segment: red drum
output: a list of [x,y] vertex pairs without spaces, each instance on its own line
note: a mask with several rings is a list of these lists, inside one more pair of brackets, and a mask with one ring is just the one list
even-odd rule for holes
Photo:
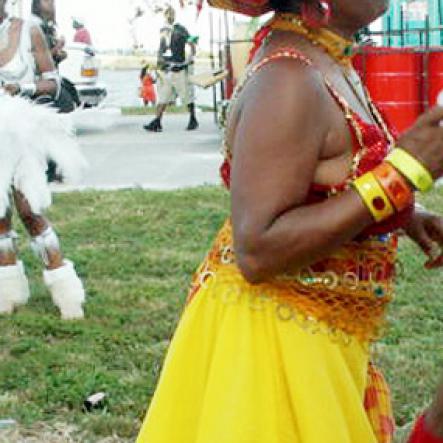
[[365,80],[365,58],[364,54],[362,52],[355,54],[352,59],[352,63],[354,68],[360,76],[363,81]]
[[431,52],[430,51],[428,62],[428,98],[430,106],[434,106],[437,102],[437,98],[439,94],[443,89],[443,50],[436,50]]
[[369,47],[364,49],[363,56],[356,60],[357,68],[363,71],[363,78],[372,98],[389,122],[398,132],[402,132],[412,126],[424,109],[423,102],[423,54],[411,48],[401,48]]

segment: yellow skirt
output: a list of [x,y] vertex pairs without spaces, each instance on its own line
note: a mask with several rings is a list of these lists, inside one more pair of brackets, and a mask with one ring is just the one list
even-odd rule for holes
[[237,284],[222,275],[209,279],[198,291],[186,307],[170,347],[157,388],[136,443],[386,443],[392,440],[392,421],[388,394],[384,382],[369,363],[368,345],[353,338],[344,339],[344,335],[331,335],[327,326],[313,321],[304,322],[271,299],[260,298],[248,290],[247,282]]

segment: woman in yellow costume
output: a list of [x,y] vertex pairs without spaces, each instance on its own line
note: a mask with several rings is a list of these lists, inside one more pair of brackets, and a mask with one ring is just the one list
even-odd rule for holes
[[158,385],[137,442],[144,443],[391,443],[394,427],[387,385],[370,360],[370,345],[383,331],[385,311],[393,296],[397,239],[395,232],[402,227],[429,257],[427,267],[441,266],[442,258],[435,248],[443,243],[443,219],[414,207],[414,192],[426,192],[443,173],[443,107],[430,110],[406,133],[395,139],[361,84],[349,61],[354,47],[352,35],[384,13],[388,0],[232,0],[211,0],[213,5],[255,16],[274,9],[274,15],[260,33],[260,45],[247,72],[234,97],[225,138],[226,157],[221,173],[232,196],[232,215],[218,235],[209,254],[195,276],[189,298],[169,350]]

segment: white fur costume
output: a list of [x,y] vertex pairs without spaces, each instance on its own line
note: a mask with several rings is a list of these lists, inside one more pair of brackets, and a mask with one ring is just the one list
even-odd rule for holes
[[33,104],[27,99],[0,95],[0,218],[5,216],[8,205],[9,195],[12,185],[24,194],[34,213],[39,214],[51,204],[51,194],[48,186],[46,174],[48,158],[53,159],[57,164],[64,178],[68,181],[74,181],[79,178],[86,164],[75,139],[71,134],[68,116],[57,114],[54,109],[40,105]]
[[[66,180],[75,180],[79,178],[86,164],[70,128],[66,115],[57,114],[55,110],[41,105],[36,105],[25,99],[0,94],[0,218],[5,217],[10,203],[11,185],[21,192],[29,202],[33,212],[39,214],[51,204],[51,194],[48,186],[46,172],[49,157],[55,161]],[[61,268],[52,271],[44,270],[44,280],[52,295],[53,301],[60,310],[63,319],[83,318],[82,304],[86,298],[82,283],[76,273],[72,263],[66,260]],[[16,307],[27,302],[29,295],[29,289],[23,266],[20,261],[16,266],[0,267],[0,313],[10,313]]]
[[[8,63],[0,67],[0,218],[4,217],[8,204],[8,195],[12,185],[23,193],[29,202],[34,213],[39,214],[51,204],[51,197],[46,179],[47,160],[51,157],[58,165],[67,181],[77,179],[85,162],[73,137],[70,116],[61,115],[54,109],[40,105],[36,105],[26,98],[12,97],[4,93],[1,84],[17,84],[24,88],[30,84],[35,84],[44,74],[38,74],[33,52],[32,29],[37,25],[31,21],[23,21],[18,46],[16,52]],[[9,44],[9,35],[13,20],[8,18],[0,24],[0,42],[4,45]]]
[[[51,194],[48,186],[46,173],[48,159],[54,160],[64,178],[69,181],[78,179],[86,163],[72,132],[69,116],[58,114],[56,110],[42,105],[33,104],[30,100],[5,94],[1,84],[18,84],[23,87],[38,80],[31,44],[31,24],[24,22],[17,51],[12,60],[0,68],[0,220],[7,215],[12,187],[21,192],[29,203],[33,214],[41,214],[51,203]],[[76,272],[72,263],[67,260],[57,269],[44,271],[44,280],[51,293],[54,302],[61,311],[62,318],[67,319],[82,318],[85,295],[83,285]],[[25,303],[29,296],[29,287],[22,262],[9,266],[0,266],[0,313],[11,313],[15,307]],[[5,20],[0,25],[0,38],[7,39],[11,20]],[[44,236],[40,239],[42,256],[46,253],[45,248],[59,243],[51,237],[52,245],[46,245]]]

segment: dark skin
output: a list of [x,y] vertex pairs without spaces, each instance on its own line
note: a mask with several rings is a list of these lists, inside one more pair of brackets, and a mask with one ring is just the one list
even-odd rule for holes
[[[38,27],[31,28],[31,36],[33,48],[33,52],[38,71],[41,73],[54,71],[55,67],[44,37],[41,31]],[[23,23],[18,19],[14,19],[10,31],[9,46],[0,52],[0,66],[7,64],[13,58],[18,46]],[[37,88],[36,96],[43,95],[55,95],[56,91],[56,83],[51,80],[40,80],[36,82]],[[4,86],[5,91],[12,95],[18,94],[20,89],[18,84],[8,84]],[[0,17],[6,17],[4,9],[5,2],[0,0]]]
[[[56,8],[54,0],[40,0],[39,7],[39,16],[47,21],[51,21],[55,22],[56,18]],[[67,54],[64,49],[65,43],[65,38],[58,38],[56,46],[51,50],[51,54],[59,63],[67,58]]]
[[[258,283],[287,270],[312,264],[354,238],[365,228],[373,224],[372,216],[354,189],[318,204],[305,205],[308,190],[312,182],[331,185],[343,181],[351,166],[352,141],[343,113],[325,86],[323,76],[327,77],[336,89],[357,113],[368,122],[374,122],[373,118],[360,103],[344,79],[341,68],[322,50],[301,37],[288,32],[275,32],[271,37],[269,43],[257,56],[255,62],[274,52],[276,48],[291,46],[298,49],[311,59],[319,71],[293,60],[280,60],[261,69],[247,85],[234,106],[228,129],[228,142],[234,153],[231,175],[232,215],[237,262],[245,278],[252,283]],[[398,144],[422,162],[436,179],[443,175],[443,129],[438,125],[443,118],[443,108],[436,107],[421,117],[414,126],[399,139]],[[334,0],[333,5],[333,18],[329,26],[343,36],[350,37],[361,27],[367,25],[385,11],[389,1],[383,0]],[[443,246],[443,221],[441,217],[425,211],[416,211],[405,232],[429,257],[426,267],[439,267],[443,265],[443,255],[431,256],[432,244]],[[426,415],[430,431],[443,436],[443,388]]]
[[[248,84],[234,107],[228,131],[228,141],[234,152],[232,171],[232,207],[235,247],[240,268],[247,280],[257,283],[282,272],[312,264],[352,239],[374,221],[357,192],[350,190],[333,199],[314,205],[304,205],[311,183],[332,184],[344,181],[351,166],[352,139],[342,111],[326,88],[323,76],[327,76],[334,87],[365,120],[373,123],[373,118],[360,103],[345,80],[340,66],[320,48],[291,32],[274,32],[269,43],[257,56],[256,61],[282,47],[291,46],[306,54],[320,71],[293,60],[281,60],[263,67]],[[438,124],[443,117],[443,109],[437,108],[421,118],[414,128],[402,137],[398,144],[420,159],[437,179],[443,172],[443,130]],[[386,0],[336,0],[333,5],[334,17],[330,27],[347,38],[357,31],[356,24],[368,24],[386,9]],[[407,228],[408,235],[421,246],[429,243],[432,224],[432,238],[443,245],[443,228],[440,217],[418,212]]]
[[46,20],[50,20],[55,21],[56,14],[55,1],[53,0],[40,0],[40,5],[39,3],[41,17]]
[[[40,235],[49,227],[49,223],[46,218],[39,214],[35,214],[31,209],[29,203],[19,191],[13,189],[13,199],[19,215],[28,233],[33,237]],[[32,27],[31,34],[33,53],[39,73],[50,72],[54,70],[54,65],[44,37],[38,27]],[[11,60],[16,50],[23,24],[21,20],[14,20],[11,29],[9,45],[4,51],[0,51],[0,66]],[[56,90],[56,85],[54,81],[50,80],[42,80],[37,82],[37,95],[51,94],[55,94]],[[48,269],[56,269],[63,265],[63,256],[60,250],[49,252],[49,262]],[[0,235],[8,233],[11,229],[12,223],[12,211],[9,211],[4,219],[0,219]],[[11,265],[16,263],[16,254],[11,252],[6,254],[0,254],[0,266]],[[18,85],[14,84],[4,85],[5,91],[12,95],[16,95],[20,89]],[[0,19],[6,17],[5,7],[6,1],[0,0]]]
[[425,421],[428,428],[432,433],[435,437],[443,438],[443,382],[439,388],[436,396],[430,408],[426,413],[426,417]]

